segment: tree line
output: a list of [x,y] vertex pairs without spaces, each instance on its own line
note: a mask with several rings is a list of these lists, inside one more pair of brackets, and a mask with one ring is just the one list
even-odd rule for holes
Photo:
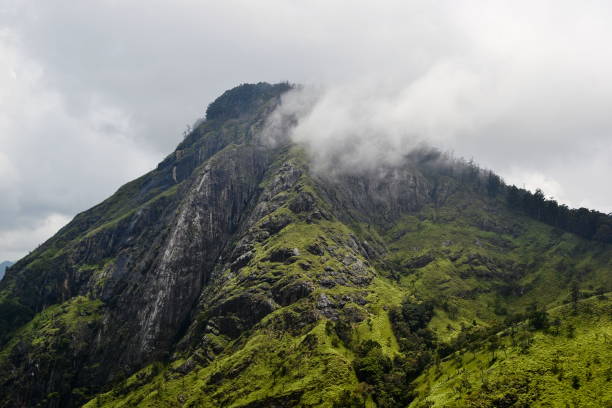
[[559,203],[554,198],[547,198],[542,190],[538,189],[534,192],[512,185],[507,185],[501,177],[489,170],[482,169],[471,160],[457,159],[448,154],[433,150],[429,150],[416,153],[418,161],[425,163],[427,168],[435,174],[449,176],[457,179],[463,184],[469,184],[478,191],[494,198],[500,198],[512,209],[552,226],[575,234],[587,239],[607,243],[612,243],[612,215],[585,208],[574,209]]
[[512,186],[505,186],[506,201],[511,208],[517,209],[534,218],[545,223],[553,226],[576,234],[587,239],[608,243],[612,243],[612,216],[593,210],[585,208],[571,209],[566,205],[557,203],[553,198],[546,199],[542,190],[538,189],[533,193],[527,190]]

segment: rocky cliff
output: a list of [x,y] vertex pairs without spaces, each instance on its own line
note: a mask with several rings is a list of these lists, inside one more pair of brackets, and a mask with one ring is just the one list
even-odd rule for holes
[[[290,86],[259,83],[229,90],[208,107],[207,117],[156,169],[124,186],[105,202],[80,214],[49,241],[13,266],[0,284],[0,406],[103,406],[287,407],[292,406],[402,406],[424,402],[431,389],[414,388],[413,381],[438,361],[464,350],[456,339],[474,332],[473,344],[479,344],[495,332],[506,330],[501,323],[529,307],[548,309],[610,291],[611,246],[589,241],[541,223],[507,207],[503,197],[485,193],[479,173],[470,166],[441,164],[439,154],[416,152],[400,166],[332,177],[311,171],[307,151],[287,141],[271,146],[260,137],[268,117]],[[601,311],[611,306],[601,300]],[[576,388],[576,398],[587,398]],[[527,314],[516,321],[530,321]]]

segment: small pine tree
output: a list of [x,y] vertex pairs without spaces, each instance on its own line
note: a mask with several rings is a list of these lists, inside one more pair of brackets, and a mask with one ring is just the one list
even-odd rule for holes
[[570,339],[575,337],[575,327],[571,324],[570,323],[567,327],[567,337],[570,338]]
[[576,314],[577,312],[578,301],[580,297],[579,285],[577,280],[575,278],[572,282],[570,292],[573,313]]

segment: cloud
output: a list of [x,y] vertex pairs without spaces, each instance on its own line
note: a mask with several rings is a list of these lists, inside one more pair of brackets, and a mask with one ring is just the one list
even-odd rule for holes
[[340,155],[332,140],[346,147],[345,159],[361,163],[378,155],[377,160],[396,160],[400,153],[424,140],[474,160],[521,185],[534,173],[563,187],[559,196],[572,203],[584,203],[601,210],[612,211],[612,191],[605,187],[612,168],[610,161],[612,122],[607,111],[612,103],[612,50],[604,44],[612,35],[612,5],[603,1],[473,1],[307,1],[280,0],[174,1],[101,0],[85,2],[59,0],[40,2],[1,0],[0,5],[0,172],[0,185],[4,194],[0,215],[0,231],[43,224],[49,214],[73,215],[107,196],[123,182],[142,173],[175,147],[185,126],[203,115],[207,104],[225,90],[243,82],[284,81],[318,85],[320,98],[294,137],[307,143],[320,143]]
[[408,153],[423,145],[431,145],[444,148],[453,145],[462,134],[475,132],[495,115],[494,104],[487,102],[498,97],[494,92],[488,92],[483,86],[485,82],[462,64],[445,60],[411,81],[386,84],[376,79],[355,80],[342,84],[337,83],[323,88],[301,87],[285,95],[280,106],[269,120],[267,133],[273,132],[283,117],[296,117],[297,123],[290,130],[292,141],[306,145],[310,149],[315,168],[324,171],[352,171],[372,169],[382,164],[397,165]]
[[60,92],[44,85],[45,71],[40,65],[20,54],[14,36],[5,29],[0,35],[0,105],[0,189],[2,196],[0,203],[0,258],[15,260],[50,236],[74,215],[116,190],[118,184],[150,169],[158,158],[128,137],[132,131],[129,115],[93,97],[78,116],[71,115]]
[[70,221],[70,217],[60,214],[51,214],[31,226],[17,226],[13,228],[0,231],[0,246],[3,251],[3,259],[18,259],[24,255],[24,248],[29,248],[29,250],[33,250],[37,244],[42,242],[47,239]]

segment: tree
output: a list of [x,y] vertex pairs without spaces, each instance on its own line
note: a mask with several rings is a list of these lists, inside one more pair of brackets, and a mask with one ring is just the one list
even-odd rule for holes
[[486,189],[489,196],[494,197],[498,194],[502,185],[502,181],[500,177],[492,172],[490,171],[489,170],[487,177]]
[[521,203],[522,202],[521,197],[520,190],[515,186],[513,185],[507,188],[507,195],[506,199],[510,207],[516,209],[520,209]]
[[559,205],[553,198],[544,202],[544,211],[543,220],[547,223],[551,225],[558,226],[558,219]]
[[595,234],[592,238],[595,240],[608,243],[612,243],[612,221],[606,218],[602,217],[602,221],[598,226]]
[[[506,187],[499,178],[500,188],[505,188],[507,204],[510,208],[521,211],[532,217],[548,224],[576,234],[584,238],[612,244],[612,215],[603,213],[585,208],[569,209],[566,205],[557,203],[553,198],[546,199],[542,190],[538,188],[534,194],[527,190],[518,188],[513,185]],[[497,184],[494,175],[489,174],[487,181],[487,191],[490,195],[495,194]]]
[[529,323],[531,328],[535,330],[545,330],[549,327],[550,323],[549,322],[549,318],[547,313],[544,309],[540,309],[536,307],[529,315]]
[[333,403],[332,408],[365,408],[365,403],[362,398],[361,398],[355,393],[345,389],[338,400]]
[[542,220],[543,216],[545,199],[545,196],[542,190],[538,188],[534,194],[533,194],[531,202],[533,215],[539,220]]
[[579,283],[578,283],[577,279],[574,279],[571,284],[570,293],[571,300],[573,313],[576,314],[577,312],[578,301],[580,297]]
[[381,345],[374,341],[369,340],[360,346],[359,355],[354,361],[354,365],[357,377],[360,381],[364,381],[373,385],[377,385],[382,382],[384,374],[388,373],[391,368],[391,360],[383,354]]

